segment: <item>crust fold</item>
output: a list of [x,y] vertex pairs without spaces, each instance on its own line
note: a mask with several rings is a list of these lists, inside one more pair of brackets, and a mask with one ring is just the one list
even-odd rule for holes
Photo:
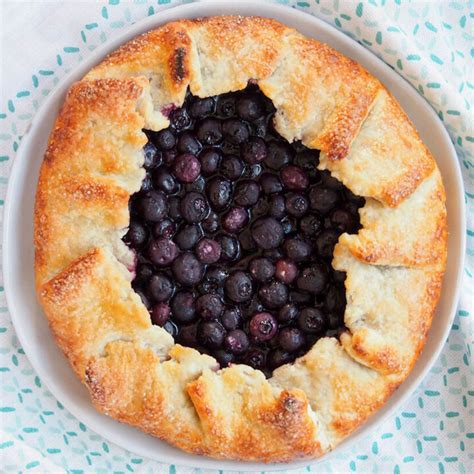
[[279,133],[289,141],[300,140],[309,147],[319,149],[326,153],[331,160],[340,160],[346,157],[347,153],[375,98],[378,91],[382,86],[359,65],[353,61],[341,55],[326,45],[292,32],[283,42],[280,61],[276,69],[270,77],[259,81],[260,88],[273,102],[277,109],[275,124]]
[[438,265],[444,269],[447,251],[447,232],[445,198],[445,194],[439,170],[436,168],[430,176],[420,184],[413,194],[394,208],[390,207],[384,207],[380,202],[368,198],[366,204],[360,211],[362,229],[355,235],[344,234],[340,239],[350,250],[353,255],[363,262],[378,265],[401,266],[415,266]]
[[344,321],[351,334],[342,334],[341,341],[348,353],[358,361],[383,373],[397,373],[405,376],[409,373],[423,346],[430,326],[434,310],[440,294],[443,271],[438,268],[430,267],[417,268],[367,265],[355,258],[342,242],[335,247],[333,265],[335,269],[346,272],[347,276],[345,283],[347,303]]
[[354,140],[346,157],[342,160],[334,160],[326,153],[321,153],[320,160],[320,168],[329,170],[333,176],[340,180],[355,194],[375,199],[390,207],[396,207],[405,199],[410,196],[420,183],[432,173],[436,166],[434,160],[406,115],[395,100],[385,89],[380,89],[372,108]]
[[358,363],[348,354],[335,338],[321,338],[307,354],[297,360],[294,364],[282,366],[275,370],[273,376],[270,380],[272,384],[284,388],[296,388],[302,390],[307,396],[313,410],[318,417],[327,434],[331,449],[364,422],[372,413],[382,406],[401,381],[400,377],[391,375],[385,376]]
[[267,381],[262,373],[244,365],[235,365],[217,372],[206,371],[200,378],[188,385],[187,389],[202,422],[204,432],[211,444],[213,452],[217,457],[271,461],[275,459],[286,461],[296,458],[304,458],[320,456],[328,449],[327,441],[310,409],[306,396],[302,391],[291,388],[282,391],[276,389]]

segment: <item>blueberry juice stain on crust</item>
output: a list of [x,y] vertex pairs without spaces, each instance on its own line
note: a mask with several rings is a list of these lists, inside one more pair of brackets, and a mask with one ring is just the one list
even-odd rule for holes
[[182,107],[170,110],[170,127],[159,132],[145,131],[149,142],[144,146],[146,176],[139,191],[130,198],[131,223],[124,240],[137,254],[136,272],[132,285],[150,312],[152,322],[168,331],[177,342],[214,356],[223,367],[233,363],[245,363],[270,375],[274,369],[304,354],[321,337],[338,335],[344,330],[345,290],[344,286],[345,274],[330,267],[334,246],[342,232],[355,233],[360,227],[358,210],[364,203],[364,199],[355,195],[326,171],[317,171],[319,153],[296,142],[290,144],[277,133],[272,124],[275,108],[255,85],[249,85],[245,90],[202,99],[188,94]]

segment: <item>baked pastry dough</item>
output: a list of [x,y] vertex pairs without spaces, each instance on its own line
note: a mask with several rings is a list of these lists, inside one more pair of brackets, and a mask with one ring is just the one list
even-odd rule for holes
[[[136,38],[115,51],[70,89],[52,132],[39,178],[35,215],[35,269],[38,296],[57,341],[88,390],[97,409],[171,443],[188,452],[222,458],[276,462],[318,457],[329,451],[373,414],[408,375],[423,347],[439,296],[446,259],[447,232],[444,187],[434,160],[403,111],[386,89],[360,66],[331,48],[270,19],[227,16],[171,23]],[[188,88],[195,96],[204,97],[244,89],[249,81],[255,82],[276,107],[275,129],[289,141],[300,140],[308,147],[321,150],[319,169],[326,169],[367,202],[360,212],[363,227],[356,235],[342,234],[334,251],[333,268],[347,273],[345,322],[347,329],[339,338],[324,337],[294,363],[281,366],[267,380],[261,371],[239,363],[220,370],[215,358],[175,343],[166,330],[151,324],[149,313],[131,286],[135,255],[121,240],[129,224],[128,198],[139,190],[145,174],[143,163],[144,129],[156,131],[167,128],[170,109],[182,105]]]

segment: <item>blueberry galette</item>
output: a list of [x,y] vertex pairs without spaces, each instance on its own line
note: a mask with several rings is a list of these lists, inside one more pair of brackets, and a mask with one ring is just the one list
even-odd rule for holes
[[334,447],[379,408],[408,375],[423,346],[439,296],[446,258],[446,218],[444,189],[436,163],[402,110],[386,89],[355,62],[277,22],[264,18],[215,17],[169,24],[133,40],[114,52],[71,88],[55,124],[41,170],[35,212],[35,258],[38,295],[57,340],[100,411],[191,452],[221,458],[274,461],[319,457]]

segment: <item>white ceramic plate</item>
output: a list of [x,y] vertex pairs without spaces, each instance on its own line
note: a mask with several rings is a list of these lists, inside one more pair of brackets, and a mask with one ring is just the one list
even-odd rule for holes
[[34,200],[38,174],[49,133],[66,92],[72,83],[79,79],[108,53],[135,36],[172,20],[222,14],[258,15],[272,17],[297,29],[304,34],[324,42],[357,61],[382,81],[396,97],[417,127],[422,138],[435,157],[442,174],[447,193],[449,237],[449,257],[442,295],[425,348],[410,376],[383,408],[332,453],[339,452],[349,443],[356,443],[400,407],[422,380],[440,353],[450,330],[459,294],[465,242],[464,203],[462,181],[455,152],[445,129],[433,110],[415,90],[389,67],[367,50],[323,21],[289,8],[259,2],[229,1],[223,2],[208,1],[169,9],[136,24],[92,54],[58,85],[36,116],[28,133],[23,139],[15,161],[9,183],[5,213],[4,242],[4,269],[5,289],[11,315],[20,341],[31,363],[43,381],[58,400],[84,424],[111,441],[139,455],[164,462],[203,468],[242,470],[248,471],[296,468],[309,463],[299,462],[283,465],[271,465],[214,460],[187,454],[137,430],[98,413],[91,404],[87,390],[74,375],[67,361],[58,348],[49,330],[47,321],[36,301],[34,286],[33,219]]

